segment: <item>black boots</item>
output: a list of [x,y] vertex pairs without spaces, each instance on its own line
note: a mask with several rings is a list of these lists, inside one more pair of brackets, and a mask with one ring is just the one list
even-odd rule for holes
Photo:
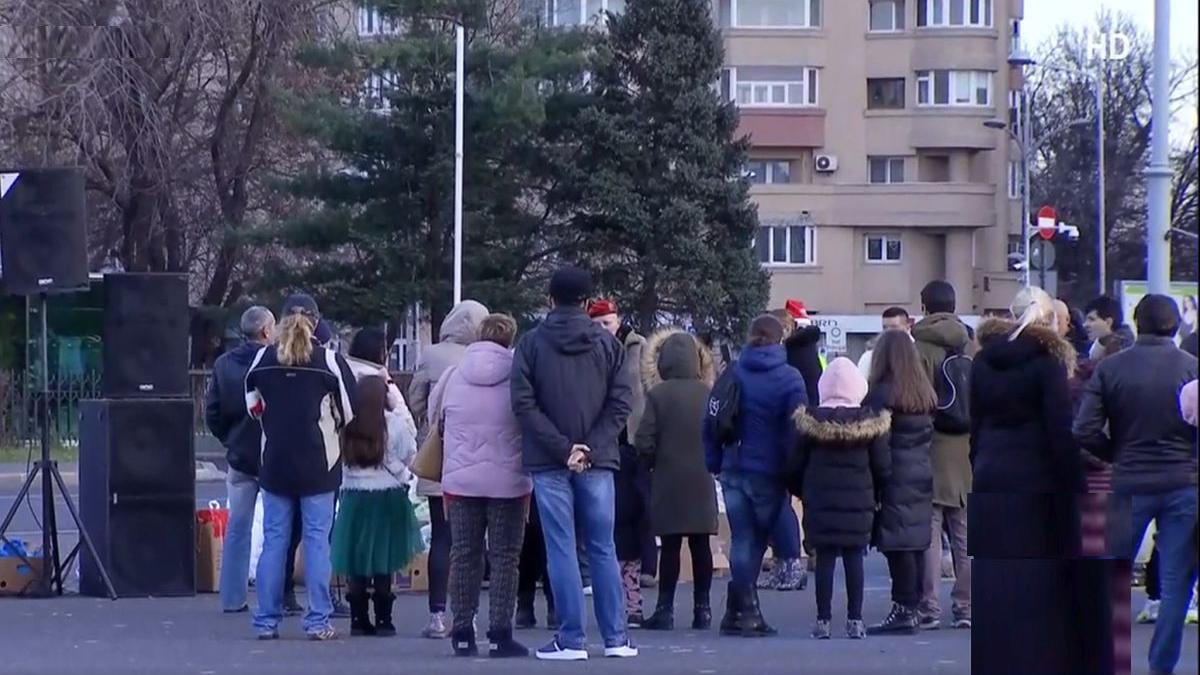
[[703,604],[697,603],[694,608],[694,616],[692,626],[692,630],[710,630],[712,621],[712,611],[709,603],[706,600]]
[[397,632],[392,619],[393,607],[395,599],[395,595],[389,592],[385,594],[381,594],[377,591],[372,595],[375,615],[375,634],[384,637],[390,637],[395,636]]
[[473,628],[469,627],[465,629],[454,629],[451,633],[451,639],[454,656],[459,657],[474,657],[478,655],[475,632]]
[[734,584],[730,582],[727,588],[726,604],[725,613],[720,623],[719,629],[720,635],[733,636],[741,634],[739,624],[741,613],[741,595],[737,590]]
[[674,589],[660,588],[654,613],[642,622],[641,627],[646,630],[661,631],[669,631],[674,629]]
[[376,629],[370,620],[367,593],[347,593],[347,600],[350,606],[351,618],[351,636],[371,636],[376,635]]
[[536,614],[531,600],[529,604],[518,603],[515,614],[514,624],[516,629],[521,630],[536,628],[537,623]]
[[529,656],[529,650],[525,647],[513,639],[512,630],[506,630],[504,631],[488,631],[489,647],[489,656],[493,658],[523,658]]
[[883,623],[871,626],[867,631],[868,635],[912,635],[918,633],[918,621],[916,612],[897,603],[893,603],[891,611]]
[[776,635],[777,631],[766,623],[762,615],[756,587],[741,597],[741,615],[738,621],[738,626],[743,637],[767,637]]

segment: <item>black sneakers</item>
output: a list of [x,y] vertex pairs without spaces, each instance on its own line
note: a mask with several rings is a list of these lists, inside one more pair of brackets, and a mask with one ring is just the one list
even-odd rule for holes
[[867,631],[869,635],[912,635],[918,633],[918,620],[915,612],[896,603],[893,603],[891,611],[885,620],[880,624],[871,626]]

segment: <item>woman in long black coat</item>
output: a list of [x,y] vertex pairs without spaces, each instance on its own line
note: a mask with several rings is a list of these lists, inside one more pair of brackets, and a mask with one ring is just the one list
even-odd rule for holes
[[968,539],[973,560],[973,611],[972,674],[1097,673],[1112,669],[1088,661],[1106,650],[1097,649],[1087,628],[1106,608],[1104,587],[1088,588],[1101,561],[1079,561],[1080,537],[1078,503],[1084,475],[1081,457],[1071,433],[1072,410],[1068,382],[1075,366],[1075,349],[1056,332],[1052,298],[1039,288],[1021,290],[1011,309],[1018,320],[988,319],[978,329],[981,350],[974,361],[971,386],[971,456],[975,481],[968,508]]
[[866,404],[891,411],[891,475],[882,492],[880,511],[876,514],[872,545],[887,556],[892,582],[893,607],[884,622],[868,629],[868,634],[912,634],[918,630],[917,608],[922,596],[924,573],[924,554],[931,544],[933,505],[933,472],[930,451],[933,435],[932,412],[936,405],[936,395],[926,373],[919,353],[908,334],[898,331],[888,331],[880,336],[872,357],[871,389]]

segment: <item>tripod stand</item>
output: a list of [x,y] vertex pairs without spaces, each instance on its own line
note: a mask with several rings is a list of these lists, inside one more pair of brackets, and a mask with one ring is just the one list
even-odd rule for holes
[[[42,556],[43,566],[38,596],[62,595],[66,572],[78,554],[81,545],[86,545],[103,579],[110,598],[116,600],[117,596],[109,575],[88,533],[84,527],[76,506],[55,461],[50,458],[50,404],[47,317],[47,294],[41,293],[39,306],[41,326],[40,342],[41,358],[41,398],[39,406],[40,432],[40,458],[33,466],[0,527],[0,546],[10,543],[5,535],[23,501],[30,497],[30,492],[36,478],[41,477],[42,527]],[[80,540],[63,561],[60,554],[54,492],[56,485],[78,530]],[[21,560],[32,569],[32,563],[24,554],[19,552]]]

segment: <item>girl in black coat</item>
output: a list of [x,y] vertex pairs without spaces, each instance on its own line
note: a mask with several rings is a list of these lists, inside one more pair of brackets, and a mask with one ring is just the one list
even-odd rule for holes
[[886,483],[889,469],[888,440],[891,424],[890,411],[859,407],[868,390],[867,383],[853,362],[844,357],[832,362],[819,381],[820,407],[802,408],[793,415],[800,437],[791,459],[791,469],[788,473],[791,491],[804,500],[807,539],[817,553],[816,587],[817,619],[812,634],[816,639],[829,639],[834,570],[838,556],[843,560],[848,604],[846,634],[850,639],[863,639],[866,635],[862,614],[864,582],[863,559],[870,538],[878,494]]
[[880,336],[872,357],[871,389],[867,405],[891,411],[890,452],[891,476],[883,491],[880,510],[876,517],[872,544],[887,556],[892,582],[892,610],[881,624],[870,627],[869,634],[914,634],[918,628],[917,608],[923,593],[924,554],[931,544],[931,524],[933,512],[933,473],[930,452],[933,434],[932,412],[936,406],[936,395],[912,339],[903,331],[887,331]]
[[[1012,307],[1018,322],[991,319],[979,327],[981,349],[974,362],[971,385],[971,458],[975,482],[968,512],[973,573],[974,633],[971,673],[1111,673],[1111,649],[1100,648],[1109,620],[1102,570],[1107,561],[1079,560],[1081,541],[1077,498],[1084,486],[1083,460],[1071,434],[1072,410],[1068,381],[1075,367],[1075,350],[1057,333],[1052,299],[1039,288],[1021,290]],[[1107,654],[1108,665],[1086,661]],[[1036,611],[1031,611],[1030,598],[1036,598]]]

